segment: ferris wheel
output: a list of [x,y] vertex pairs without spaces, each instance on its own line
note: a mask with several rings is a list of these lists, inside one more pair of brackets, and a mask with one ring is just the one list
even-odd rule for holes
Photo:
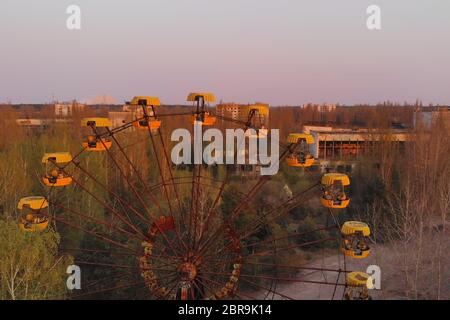
[[[57,225],[84,236],[80,242],[66,241],[61,251],[74,254],[76,264],[91,270],[81,292],[71,294],[72,298],[100,296],[105,297],[119,290],[139,291],[153,299],[295,299],[300,296],[285,289],[293,283],[328,288],[329,299],[370,299],[366,284],[370,276],[364,272],[347,270],[346,259],[364,259],[370,255],[369,241],[370,227],[361,221],[348,221],[341,224],[339,220],[339,210],[351,204],[346,189],[350,184],[349,176],[341,173],[327,173],[317,180],[311,172],[314,182],[301,189],[268,204],[264,203],[265,189],[277,176],[261,176],[255,179],[239,179],[229,166],[195,164],[179,168],[172,163],[164,123],[179,118],[192,124],[202,123],[202,127],[215,127],[218,122],[256,131],[258,136],[266,129],[261,119],[261,105],[249,106],[246,119],[238,120],[215,113],[210,107],[216,97],[210,93],[190,93],[186,99],[194,105],[189,112],[159,112],[161,102],[157,97],[137,96],[132,99],[133,119],[115,128],[108,118],[86,118],[81,121],[83,137],[80,150],[73,155],[66,151],[47,153],[42,157],[43,169],[42,184],[46,187],[47,195],[22,198],[17,207],[21,213],[19,224],[22,231],[38,233]],[[296,170],[308,170],[316,162],[308,148],[315,141],[312,135],[292,132],[280,146],[281,150],[278,161]],[[293,210],[312,197],[318,197],[323,208],[322,224],[311,230],[301,232],[284,228],[281,233],[275,231],[283,224],[278,223]],[[339,262],[328,265],[311,266],[306,260],[295,261],[295,253],[302,249],[324,248],[323,243],[337,244]],[[309,273],[324,274],[335,273],[334,280],[310,278]],[[70,195],[90,200],[87,206],[65,196],[71,187]],[[137,142],[130,142],[130,136],[137,137]]]

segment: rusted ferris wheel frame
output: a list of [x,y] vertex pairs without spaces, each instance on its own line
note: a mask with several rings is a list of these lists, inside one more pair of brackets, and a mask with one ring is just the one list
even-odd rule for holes
[[[153,191],[149,192],[147,191],[163,188],[171,216],[174,217],[172,205],[167,193],[167,187],[172,187],[175,194],[178,205],[178,210],[181,216],[182,207],[177,190],[177,185],[184,183],[177,181],[183,178],[173,176],[165,145],[164,146],[163,135],[160,128],[158,128],[158,133],[164,154],[162,155],[169,169],[169,180],[166,180],[160,166],[161,162],[157,154],[155,136],[148,127],[149,135],[154,153],[157,158],[161,182],[155,185],[149,185],[144,181],[139,172],[131,160],[127,157],[126,153],[115,135],[116,134],[131,127],[134,122],[144,119],[148,120],[149,116],[144,107],[144,117],[134,120],[112,130],[108,128],[105,134],[97,131],[95,127],[92,128],[95,135],[102,143],[104,143],[101,139],[106,137],[112,138],[121,153],[132,168],[146,192],[149,196],[153,196]],[[240,200],[236,205],[232,212],[230,220],[234,222],[249,201],[255,197],[258,192],[269,179],[266,177],[261,177]],[[149,209],[145,208],[148,214],[145,216],[138,212],[136,208],[131,204],[123,199],[113,191],[104,186],[110,196],[119,201],[122,205],[127,207],[134,215],[142,218],[143,223],[154,224],[163,238],[165,238],[159,227]],[[142,239],[143,235],[139,233],[136,227],[116,210],[110,207],[105,203],[101,203],[99,199],[93,198],[97,201],[109,212],[132,230],[134,233],[116,226],[112,228],[114,231],[127,234],[132,237]],[[284,213],[275,216],[278,210],[274,209],[263,215],[259,220],[257,226],[243,234],[239,234],[239,240],[245,239],[250,233],[257,232],[254,230],[268,224],[275,219]],[[191,205],[193,205],[193,198],[198,199],[198,191],[207,184],[202,182],[201,167],[200,165],[197,170],[194,168],[192,176],[192,190],[197,193],[192,193],[191,200]],[[217,212],[216,207],[228,181],[228,171],[225,178],[221,183],[217,194],[208,212],[207,218],[207,224]],[[101,235],[79,227],[80,230],[103,240],[123,249],[131,250],[133,256],[138,253],[120,243]],[[331,284],[319,281],[315,282],[292,278],[288,278],[268,277],[260,276],[260,279],[272,280],[272,282],[285,281],[297,282]],[[83,168],[76,160],[85,151],[84,147],[73,159],[70,163],[60,169],[64,170],[72,163],[78,169],[89,175],[90,179],[96,180],[96,178]],[[193,249],[197,248],[199,251],[206,250],[211,241],[211,237],[206,240],[206,244],[200,247],[202,241],[205,233],[201,232],[199,239],[194,239]],[[282,204],[276,209],[281,209],[285,212],[299,205],[299,203],[290,198],[289,200]],[[122,176],[130,187],[138,200],[145,207],[145,202],[129,180],[127,176],[122,174]],[[76,212],[59,204],[51,202],[53,205],[80,217],[86,217],[84,213]],[[245,122],[228,119],[215,115],[223,120],[239,124],[244,125],[244,128],[251,128],[250,120]],[[274,296],[290,298],[270,288],[265,288],[269,293],[272,292]],[[287,146],[280,157],[280,161],[291,151],[292,146]],[[178,113],[176,114],[163,114],[157,116],[159,117],[181,115],[187,115],[193,113]],[[161,212],[162,210],[156,197],[151,201]],[[73,224],[58,217],[56,220],[75,228]],[[182,243],[182,237],[178,232],[176,238],[186,249],[187,245]],[[344,270],[338,270],[315,268],[326,271],[347,272],[344,265]],[[286,250],[301,246],[301,245],[282,248],[276,248],[276,250]],[[258,280],[258,277],[250,275],[242,275],[249,282],[248,278],[251,277]],[[115,159],[108,149],[106,149],[109,159]],[[107,222],[97,220],[94,222],[107,226]],[[77,180],[75,183],[83,189],[83,184]],[[264,242],[272,242],[276,243],[277,239],[268,240],[267,238]],[[172,247],[169,239],[164,239],[167,243],[168,247]],[[206,287],[205,281],[211,283],[212,279],[204,279],[203,283]],[[113,161],[116,168],[120,171],[120,165]],[[244,298],[240,295],[234,292],[234,296],[238,298]],[[84,188],[84,191],[95,197],[90,191]],[[109,266],[115,268],[119,268],[119,266],[110,264]],[[259,284],[253,283],[254,287],[260,286]],[[256,262],[248,262],[256,266]],[[336,282],[335,287],[342,284]],[[318,185],[313,185],[310,190],[316,187]],[[191,226],[195,231],[198,227]],[[95,265],[94,261],[87,264]],[[279,265],[274,263],[272,266],[276,267]],[[307,268],[298,266],[298,269]],[[256,242],[251,245],[256,247]],[[198,220],[196,216],[194,223]],[[177,256],[175,250],[172,252]],[[194,218],[192,213],[190,218]],[[273,252],[269,249],[268,253]],[[296,195],[293,199],[297,199]],[[289,268],[297,268],[293,266]],[[328,242],[328,239],[323,240]],[[120,266],[125,268],[127,266]]]

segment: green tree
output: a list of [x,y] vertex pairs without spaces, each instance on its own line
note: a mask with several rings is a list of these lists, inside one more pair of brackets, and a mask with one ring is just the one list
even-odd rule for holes
[[65,297],[66,291],[66,287],[65,283],[67,275],[65,272],[67,266],[72,263],[72,258],[67,256],[58,256],[58,250],[59,236],[56,232],[49,230],[39,233],[25,233],[20,231],[16,223],[10,220],[0,220],[0,299],[15,300],[23,299],[27,300],[44,299],[61,299]]

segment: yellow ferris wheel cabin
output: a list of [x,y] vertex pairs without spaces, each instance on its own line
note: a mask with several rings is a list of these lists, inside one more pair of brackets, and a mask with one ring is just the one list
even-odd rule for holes
[[371,232],[369,227],[366,223],[359,221],[347,221],[342,225],[341,229],[342,241],[342,245],[341,249],[345,256],[356,259],[362,259],[366,258],[370,255],[369,238]]
[[323,193],[321,200],[322,205],[328,208],[340,209],[345,208],[349,205],[350,201],[345,192],[345,187],[350,185],[350,181],[349,177],[345,174],[339,173],[328,173],[322,176],[321,182]]
[[366,273],[358,271],[354,271],[347,274],[347,279],[346,277],[347,284],[348,286],[353,287],[362,287],[367,288],[367,283],[371,276]]
[[200,100],[201,98],[205,102],[211,103],[216,101],[216,98],[214,94],[213,93],[209,93],[203,92],[204,93],[198,92],[193,92],[188,95],[187,100],[189,102],[196,102]]
[[312,155],[309,150],[309,145],[314,144],[314,138],[311,134],[297,133],[293,133],[288,135],[287,139],[287,143],[292,145],[293,144],[300,144],[300,150],[292,153],[286,157],[286,162],[288,166],[295,167],[309,167],[313,165],[315,161]]
[[142,106],[146,107],[147,117],[145,118],[136,119],[132,124],[135,127],[139,129],[145,129],[156,130],[160,128],[162,122],[156,118],[154,107],[161,105],[159,98],[154,96],[136,96],[131,100],[130,105],[135,106]]
[[82,146],[88,151],[97,152],[101,152],[111,148],[112,146],[112,142],[110,139],[106,138],[97,139],[96,137],[92,135],[88,135],[85,141],[82,142]]
[[[88,151],[99,152],[104,151],[112,147],[112,141],[107,138],[98,138],[96,135],[90,134],[82,141],[82,146]],[[86,118],[82,119],[81,124],[84,127],[103,128],[107,128],[112,126],[112,122],[109,118],[95,117],[90,118]],[[102,130],[105,131],[105,129]]]
[[45,197],[37,196],[21,198],[17,206],[17,207],[21,212],[21,216],[18,224],[20,229],[24,232],[37,232],[45,230],[48,227],[49,221],[48,217],[42,212],[48,207],[48,202]]
[[255,112],[255,113],[260,115],[267,116],[269,115],[269,106],[268,104],[258,103],[254,103],[256,104],[252,104],[247,107],[250,113],[251,111]]
[[28,196],[30,197],[25,197],[20,199],[18,203],[17,209],[22,210],[26,208],[37,211],[48,207],[48,202],[45,197],[39,196]]
[[81,121],[81,125],[84,127],[89,127],[94,126],[99,128],[106,127],[111,127],[112,125],[112,123],[110,119],[108,118],[97,117],[93,117],[91,118],[83,118]]
[[159,106],[161,105],[160,101],[158,97],[150,96],[136,96],[131,100],[130,105],[137,106]]
[[199,92],[193,92],[188,95],[187,100],[189,102],[197,102],[196,107],[192,116],[191,117],[191,123],[195,123],[196,121],[201,122],[203,126],[211,126],[215,124],[217,120],[215,116],[211,115],[205,108],[205,103],[210,103],[215,102],[216,98],[213,93]]
[[371,300],[368,289],[369,281],[371,281],[370,275],[366,273],[358,271],[348,273],[346,279],[346,283],[347,287],[344,296],[345,300]]
[[42,159],[42,163],[45,164],[45,173],[42,180],[45,185],[49,187],[63,187],[71,184],[73,180],[69,175],[65,173],[63,169],[58,166],[58,164],[66,164],[72,161],[72,155],[68,152],[56,152],[54,153],[45,153]]

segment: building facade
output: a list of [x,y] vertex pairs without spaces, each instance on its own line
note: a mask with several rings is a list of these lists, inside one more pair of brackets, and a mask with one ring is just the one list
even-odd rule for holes
[[75,113],[84,111],[86,105],[80,103],[75,100],[71,102],[56,103],[54,104],[54,108],[55,116],[64,118],[66,117],[70,117]]
[[323,104],[316,104],[308,103],[301,106],[299,107],[302,109],[310,109],[319,112],[328,112],[335,111],[337,107],[336,104],[325,103]]

